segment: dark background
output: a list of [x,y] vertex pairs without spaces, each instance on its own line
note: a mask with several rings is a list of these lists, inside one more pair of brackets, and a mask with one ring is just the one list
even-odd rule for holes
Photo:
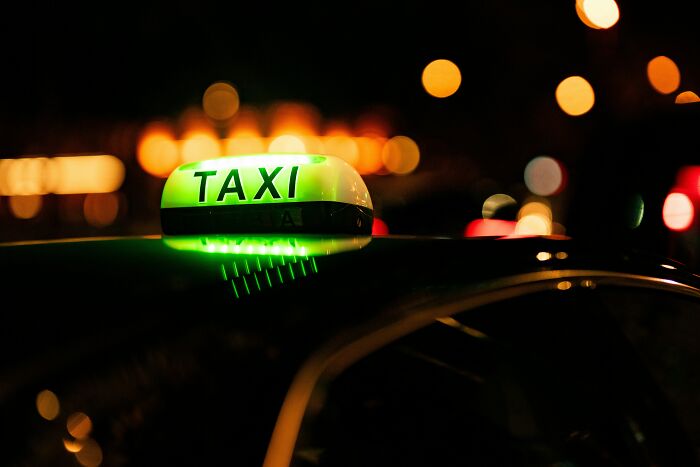
[[[129,209],[114,225],[101,229],[64,223],[49,216],[22,222],[11,218],[0,198],[0,222],[5,240],[85,235],[159,233],[157,209],[162,181],[146,175],[135,161],[136,138],[145,124],[156,119],[177,119],[185,109],[201,105],[202,92],[212,83],[223,79],[236,85],[242,104],[263,108],[285,100],[313,104],[324,118],[356,122],[368,115],[382,115],[390,124],[390,133],[411,136],[421,147],[421,165],[409,176],[365,176],[378,214],[389,224],[391,233],[460,235],[468,221],[480,217],[483,199],[500,190],[522,202],[528,194],[522,176],[526,163],[538,154],[556,157],[567,167],[568,184],[564,192],[550,198],[555,216],[571,236],[631,243],[694,262],[696,229],[681,234],[669,232],[661,222],[661,206],[680,166],[698,162],[698,104],[676,105],[673,97],[682,90],[700,91],[698,19],[700,8],[696,2],[618,2],[621,20],[609,30],[591,30],[579,20],[572,0],[560,2],[376,2],[302,3],[183,1],[157,2],[24,2],[4,11],[1,21],[2,67],[0,79],[0,159],[39,154],[108,152],[124,159],[128,172],[122,189]],[[583,75],[595,89],[596,105],[584,116],[571,117],[563,113],[553,97],[557,84],[568,75]],[[420,85],[424,65],[437,58],[448,58],[460,67],[463,82],[456,94],[443,100],[429,96]],[[647,61],[658,55],[669,55],[681,69],[681,85],[677,93],[662,96],[650,86],[645,73]],[[626,220],[627,199],[637,193],[645,200],[645,218],[638,228],[630,229]]]

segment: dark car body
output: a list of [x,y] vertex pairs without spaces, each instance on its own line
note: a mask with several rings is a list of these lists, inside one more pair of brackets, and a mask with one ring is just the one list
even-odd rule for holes
[[[677,262],[633,251],[583,244],[564,238],[461,239],[400,236],[350,238],[352,248],[306,254],[251,250],[175,249],[167,237],[83,239],[0,245],[3,305],[1,315],[0,424],[4,465],[135,465],[348,465],[607,466],[698,465],[700,349],[692,343],[700,325],[700,279]],[[57,396],[61,411],[48,421],[37,413],[37,394],[47,389]],[[90,419],[90,430],[77,436],[70,426],[73,413]],[[193,237],[195,244],[207,245],[208,237]],[[245,237],[225,237],[230,245]],[[301,245],[313,235],[295,237]]]

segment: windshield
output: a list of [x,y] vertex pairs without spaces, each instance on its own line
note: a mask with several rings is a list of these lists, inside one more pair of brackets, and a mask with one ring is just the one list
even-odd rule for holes
[[[320,382],[311,401],[295,454],[296,466],[402,465],[407,466],[623,466],[698,465],[699,432],[690,440],[681,421],[693,423],[687,394],[678,395],[679,387],[655,381],[626,334],[631,322],[640,323],[645,317],[609,306],[620,301],[639,303],[657,295],[625,291],[608,291],[606,296],[586,290],[572,293],[548,292],[498,303],[444,318],[421,330],[396,341],[360,361],[333,380]],[[666,309],[691,311],[697,315],[697,305],[666,297],[661,300]],[[665,370],[694,379],[699,373],[690,361]],[[625,316],[625,326],[621,326],[618,316]],[[688,358],[697,363],[697,352]]]

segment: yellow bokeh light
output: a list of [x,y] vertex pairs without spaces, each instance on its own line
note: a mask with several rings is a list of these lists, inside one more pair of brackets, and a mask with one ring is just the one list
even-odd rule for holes
[[358,159],[355,167],[360,174],[362,175],[375,173],[382,169],[382,150],[386,140],[384,138],[374,137],[357,137],[355,140],[358,147]]
[[84,412],[74,412],[68,418],[66,424],[67,431],[75,438],[80,439],[86,438],[92,430],[92,421]]
[[141,167],[148,173],[157,177],[165,178],[180,164],[180,156],[178,146],[173,133],[168,127],[162,124],[152,124],[144,131],[137,147],[137,159]]
[[557,102],[563,111],[569,115],[574,116],[579,116],[585,114],[593,107],[595,100],[594,92],[592,87],[582,76],[570,76],[562,81],[557,87],[555,93]]
[[104,193],[102,194],[88,194],[85,198],[83,205],[83,211],[85,219],[90,225],[100,228],[110,225],[116,220],[119,210],[119,196],[115,193]]
[[675,99],[675,104],[686,104],[691,103],[700,102],[700,97],[695,93],[691,91],[685,91],[678,94]]
[[593,29],[602,29],[596,25],[587,17],[585,12],[583,8],[583,0],[576,0],[575,5],[575,9],[578,16],[581,21],[587,26]]
[[58,415],[60,411],[60,404],[57,396],[51,390],[43,390],[36,396],[36,407],[38,412],[41,417],[47,420],[54,420]]
[[557,289],[562,290],[568,290],[572,287],[572,283],[569,281],[562,281],[557,283]]
[[352,166],[356,166],[359,156],[359,149],[356,141],[351,136],[338,135],[336,136],[327,136],[323,138],[324,150],[324,154],[332,155],[342,158]]
[[293,102],[283,102],[274,106],[271,112],[269,128],[270,128],[269,134],[274,137],[288,134],[302,136],[306,136],[317,135],[320,117],[318,110],[309,104]]
[[46,184],[50,189],[49,191],[58,194],[94,193],[104,193],[116,191],[120,188],[125,176],[125,168],[120,159],[110,155],[58,157],[49,160],[49,173]]
[[185,134],[181,145],[181,162],[184,163],[219,157],[221,154],[221,143],[218,137],[214,134],[208,131],[202,129],[192,131]]
[[531,215],[536,215],[541,216],[547,219],[551,222],[552,220],[552,213],[551,209],[549,205],[542,201],[527,201],[521,208],[518,212],[517,219],[521,219],[524,217]]
[[610,28],[618,22],[620,15],[619,8],[615,0],[582,0],[581,8],[583,15],[587,20],[598,28],[605,29]]
[[41,209],[43,203],[41,195],[23,195],[18,196],[11,196],[9,199],[9,207],[11,212],[16,218],[23,219],[30,219],[36,217]]
[[546,216],[538,214],[529,214],[519,219],[516,224],[515,228],[514,235],[549,235],[551,232],[551,220],[546,217]]
[[538,254],[536,256],[537,259],[542,262],[550,260],[552,258],[552,254],[550,252],[546,252],[542,251],[543,252],[538,252]]
[[284,134],[272,139],[267,150],[272,153],[307,153],[305,144],[301,137],[289,134]]
[[237,136],[235,137],[224,139],[224,155],[235,155],[252,154],[265,152],[266,144],[263,138],[256,136]]
[[420,158],[420,151],[418,145],[411,138],[404,136],[394,136],[385,143],[382,149],[382,161],[384,165],[390,172],[401,175],[411,173],[418,165]]
[[422,84],[427,93],[438,98],[444,98],[453,95],[459,88],[461,84],[461,73],[457,65],[450,60],[442,59],[431,61],[424,69],[422,75]]
[[647,67],[647,77],[652,87],[658,92],[662,94],[669,94],[677,90],[680,85],[681,78],[680,71],[678,67],[673,60],[666,56],[657,56],[648,62]]
[[211,118],[217,120],[227,120],[234,116],[238,110],[240,102],[238,93],[232,85],[226,82],[216,82],[208,87],[203,96],[202,103],[205,113]]

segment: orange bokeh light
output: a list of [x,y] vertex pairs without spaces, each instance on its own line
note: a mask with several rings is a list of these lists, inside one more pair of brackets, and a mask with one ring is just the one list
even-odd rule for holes
[[119,207],[120,203],[119,196],[115,193],[104,193],[100,194],[88,194],[83,203],[83,213],[86,220],[90,225],[100,228],[113,224],[116,219],[119,212]]
[[459,89],[462,80],[460,71],[457,65],[450,60],[442,59],[431,61],[424,69],[422,75],[422,84],[427,93],[438,98],[443,98],[451,96]]
[[217,120],[227,120],[234,116],[238,110],[240,102],[238,93],[234,87],[229,83],[225,82],[216,82],[209,86],[203,95],[202,104],[205,113],[211,118]]
[[556,100],[561,109],[570,116],[579,116],[585,114],[593,107],[595,100],[594,92],[592,87],[582,76],[570,76],[562,81],[557,87],[555,93]]
[[576,5],[579,16],[585,24],[596,29],[607,29],[613,26],[618,22],[620,15],[619,8],[615,0],[577,0]]
[[700,102],[700,97],[695,93],[691,91],[685,91],[678,94],[675,99],[675,104],[686,104]]
[[360,174],[362,175],[375,173],[382,169],[382,150],[386,140],[384,138],[374,137],[360,137],[355,138],[358,148],[358,159],[355,167]]
[[652,87],[658,92],[662,94],[669,94],[677,90],[680,84],[681,77],[679,68],[671,58],[664,56],[657,56],[648,62],[647,67],[647,77]]
[[181,163],[197,161],[219,157],[222,153],[221,146],[221,142],[215,133],[202,129],[198,129],[189,131],[185,134],[183,139],[180,143]]
[[384,165],[390,172],[403,175],[413,172],[416,168],[420,160],[420,151],[418,145],[411,138],[404,136],[395,136],[387,141],[382,150],[382,161]]
[[165,178],[180,164],[180,156],[177,142],[171,129],[167,125],[156,123],[148,126],[143,133],[137,148],[137,159],[144,171],[157,177]]

